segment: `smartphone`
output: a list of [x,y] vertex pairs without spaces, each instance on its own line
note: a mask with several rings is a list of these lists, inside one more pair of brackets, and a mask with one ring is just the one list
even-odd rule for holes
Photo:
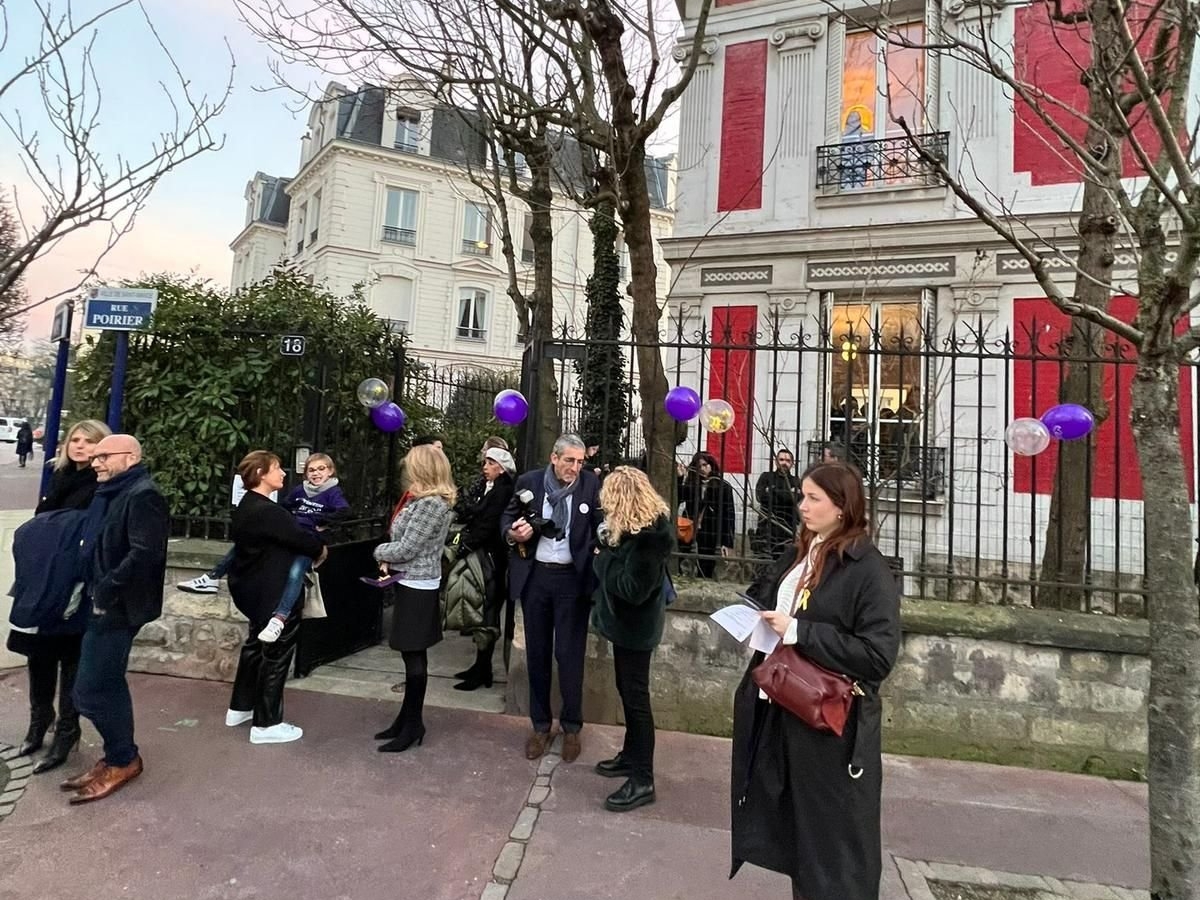
[[765,607],[756,599],[744,592],[739,591],[735,592],[737,596],[752,607],[761,611],[765,610]]

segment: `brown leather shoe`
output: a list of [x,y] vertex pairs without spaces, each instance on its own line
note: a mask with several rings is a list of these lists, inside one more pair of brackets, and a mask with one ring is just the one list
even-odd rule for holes
[[554,730],[544,732],[533,731],[527,740],[525,747],[525,755],[528,760],[534,760],[543,756],[554,738]]
[[86,786],[96,779],[108,767],[105,761],[102,757],[89,769],[60,783],[59,788],[64,791],[76,791]]
[[70,798],[70,804],[79,804],[105,798],[142,773],[143,769],[143,761],[139,756],[130,764],[123,767],[107,766],[99,776],[82,788]]
[[571,763],[577,760],[581,752],[581,738],[578,732],[564,733],[562,749],[562,760],[566,763]]

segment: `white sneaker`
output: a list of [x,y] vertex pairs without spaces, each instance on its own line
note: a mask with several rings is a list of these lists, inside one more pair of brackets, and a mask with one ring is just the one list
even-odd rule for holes
[[219,580],[212,578],[206,573],[191,580],[183,582],[177,583],[176,587],[180,590],[191,593],[204,594],[214,594],[218,592],[219,584]]
[[276,725],[264,728],[252,726],[250,730],[250,742],[254,744],[285,743],[300,739],[303,734],[302,729],[286,722],[282,722]]
[[270,643],[277,641],[281,634],[284,627],[284,621],[276,617],[272,617],[266,626],[262,629],[258,635],[258,639],[263,642]]
[[253,712],[228,709],[226,714],[225,721],[226,726],[231,727],[235,727],[246,723],[252,721],[253,717]]

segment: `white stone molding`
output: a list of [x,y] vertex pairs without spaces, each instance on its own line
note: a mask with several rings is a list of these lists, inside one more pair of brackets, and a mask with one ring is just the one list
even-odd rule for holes
[[805,19],[797,22],[786,24],[778,28],[770,35],[769,41],[780,53],[798,50],[811,49],[825,35],[827,28],[826,19]]

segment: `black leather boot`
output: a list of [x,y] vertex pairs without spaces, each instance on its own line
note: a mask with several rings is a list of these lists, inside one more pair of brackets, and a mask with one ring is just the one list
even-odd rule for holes
[[455,676],[461,679],[461,683],[453,686],[455,690],[464,691],[473,691],[482,686],[492,688],[494,681],[492,658],[495,644],[493,643],[489,648],[478,650],[475,662],[470,669]]
[[79,662],[63,662],[61,666],[59,715],[50,749],[36,765],[33,770],[35,775],[58,768],[67,760],[72,750],[79,745],[81,734],[78,711],[74,705],[72,693]]
[[31,709],[30,725],[24,738],[18,749],[18,756],[30,755],[43,747],[45,735],[54,721],[54,707]]
[[58,672],[58,661],[57,657],[40,654],[30,654],[27,661],[30,699],[30,724],[25,737],[18,749],[18,756],[30,755],[43,747],[45,736],[55,719],[54,698]]
[[635,776],[631,776],[618,790],[605,799],[604,805],[606,809],[616,812],[624,812],[655,802],[655,792],[653,779]]
[[604,777],[624,777],[628,778],[632,773],[632,768],[620,752],[615,757],[598,762],[594,767],[594,771],[598,774]]

